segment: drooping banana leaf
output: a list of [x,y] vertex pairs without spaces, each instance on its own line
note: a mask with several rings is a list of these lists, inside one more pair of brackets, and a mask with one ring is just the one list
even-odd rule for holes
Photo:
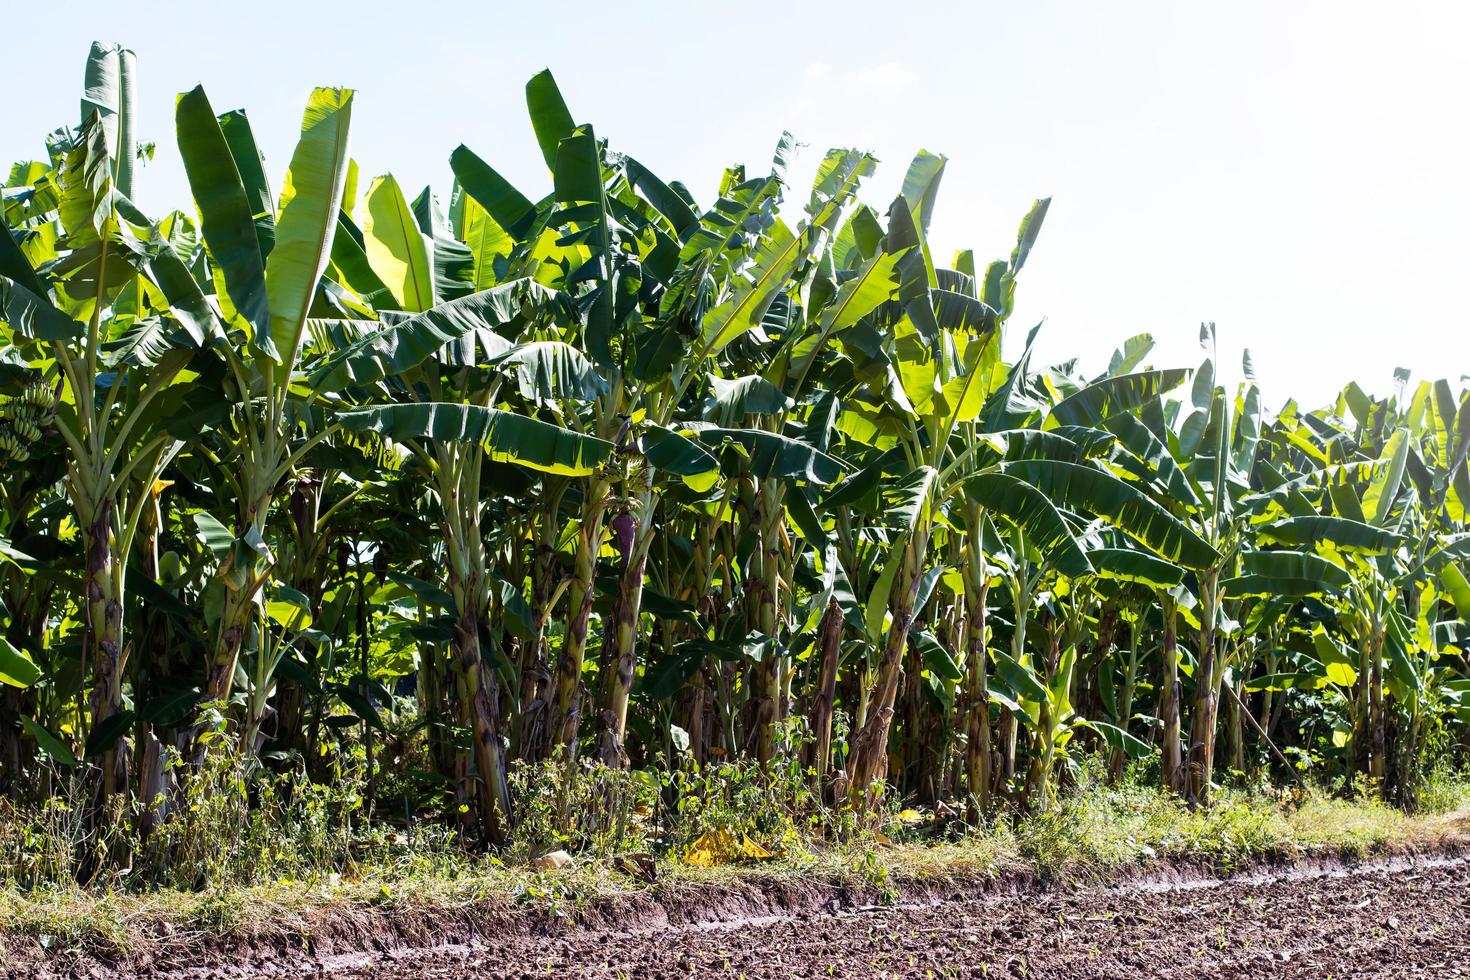
[[1087,556],[1100,577],[1145,585],[1155,589],[1167,589],[1176,587],[1184,580],[1185,570],[1177,565],[1141,551],[1130,548],[1102,548],[1088,550]]
[[452,152],[450,159],[451,168],[464,192],[481,206],[498,227],[515,238],[523,237],[535,219],[536,209],[532,202],[522,194],[484,161],[465,146],[461,145]]
[[422,363],[448,344],[479,330],[493,330],[552,301],[556,293],[530,279],[521,279],[433,307],[427,311],[407,318],[366,337],[316,366],[310,373],[310,382],[317,390],[338,391],[352,385],[366,385],[408,371]]
[[11,279],[0,275],[0,317],[17,335],[33,340],[66,342],[84,335],[85,327],[55,308],[50,302]]
[[840,461],[800,441],[774,433],[759,430],[710,427],[698,430],[698,438],[707,445],[718,445],[728,439],[741,445],[749,455],[751,471],[760,478],[800,479],[812,483],[828,485],[841,478],[845,468]]
[[1290,596],[1318,595],[1343,589],[1351,585],[1351,577],[1345,569],[1313,553],[1286,550],[1249,552],[1242,556],[1243,575],[1224,581],[1228,594],[1239,597],[1248,595],[1269,596],[1273,595]]
[[1035,486],[1050,499],[1065,503],[1069,508],[1098,515],[1165,558],[1192,568],[1205,568],[1218,561],[1220,556],[1205,540],[1159,505],[1129,484],[1092,466],[1049,460],[1033,459],[1006,464],[1006,472]]
[[580,476],[589,475],[610,456],[614,448],[612,443],[512,412],[458,403],[424,402],[363,407],[338,413],[338,421],[349,431],[366,431],[399,440],[460,441],[480,444],[493,459],[559,475]]
[[1001,516],[1023,529],[1034,544],[1060,571],[1074,578],[1093,573],[1094,569],[1063,518],[1046,494],[1029,483],[1009,473],[989,472],[965,480],[965,491],[969,497],[997,516]]
[[749,375],[732,379],[727,379],[712,375],[708,378],[711,388],[711,396],[704,413],[707,419],[734,422],[749,414],[760,414],[769,415],[784,412],[792,407],[792,402],[775,385],[758,375]]
[[510,371],[515,375],[521,395],[529,400],[543,402],[561,399],[592,400],[609,391],[609,385],[580,350],[562,341],[534,341],[513,346],[487,363]]
[[1403,544],[1405,539],[1396,533],[1348,518],[1315,515],[1291,518],[1261,526],[1257,531],[1260,541],[1290,546],[1310,546],[1318,542],[1329,542],[1339,549],[1369,556],[1385,554]]
[[1149,371],[1106,378],[1088,386],[1059,402],[1052,408],[1043,424],[1046,429],[1068,424],[1094,426],[1115,415],[1137,409],[1150,400],[1178,386],[1189,376],[1189,371],[1181,369]]

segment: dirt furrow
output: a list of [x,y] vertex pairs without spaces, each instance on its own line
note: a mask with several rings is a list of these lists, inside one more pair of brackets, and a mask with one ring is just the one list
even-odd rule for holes
[[1127,886],[984,897],[935,903],[758,917],[659,929],[577,929],[549,935],[517,934],[481,943],[273,965],[261,970],[224,969],[204,976],[272,980],[317,976],[343,980],[430,980],[577,976],[594,978],[775,977],[910,977],[1226,978],[1243,977],[1470,977],[1470,861],[1462,859],[1370,865],[1335,873],[1258,875],[1204,887]]

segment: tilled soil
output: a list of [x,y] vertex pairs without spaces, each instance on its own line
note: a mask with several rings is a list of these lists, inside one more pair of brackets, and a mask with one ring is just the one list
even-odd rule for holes
[[632,978],[735,977],[961,977],[1096,978],[1181,977],[1446,978],[1470,976],[1470,860],[1458,858],[1167,885],[1132,885],[796,914],[642,930],[576,929],[553,935],[517,934],[470,946],[351,955],[242,972],[239,966],[213,975],[258,980],[323,976],[339,980],[427,980],[552,977]]

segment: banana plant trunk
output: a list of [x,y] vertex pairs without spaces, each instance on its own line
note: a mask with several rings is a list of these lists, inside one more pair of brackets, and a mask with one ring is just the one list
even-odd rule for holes
[[475,608],[478,596],[483,593],[483,586],[475,581],[473,571],[470,581],[451,582],[451,593],[455,598],[459,611],[455,625],[454,655],[462,697],[461,706],[473,736],[473,755],[478,784],[478,805],[480,830],[487,842],[496,845],[503,844],[509,831],[510,796],[498,715],[498,695],[494,672],[485,667],[481,653],[479,633],[485,610]]
[[226,597],[222,608],[210,661],[203,702],[227,702],[231,694],[236,664],[251,625],[254,598],[242,588],[226,585]]
[[835,691],[840,656],[843,621],[842,611],[837,600],[833,597],[828,603],[819,626],[818,653],[819,664],[817,681],[809,716],[813,740],[812,759],[813,781],[818,788],[824,785],[831,768],[832,754],[832,726],[835,707]]
[[[176,730],[141,720],[136,724],[136,782],[138,799],[142,807],[138,820],[139,837],[145,841],[167,815],[169,799],[172,794],[172,773],[164,765],[164,745],[176,743]],[[136,628],[140,638],[137,651],[138,661],[134,677],[135,699],[149,699],[163,693],[161,681],[172,672],[171,653],[172,644],[168,615],[163,611],[151,605],[144,609]],[[164,513],[158,494],[154,493],[145,513],[143,546],[139,550],[139,573],[147,580],[161,585],[159,535],[164,523]]]
[[25,775],[22,770],[22,727],[17,723],[11,723],[10,718],[19,719],[22,715],[22,690],[8,685],[0,685],[0,794],[10,794],[25,783]]
[[[42,585],[39,580],[19,573],[19,569],[11,569],[4,577],[4,600],[6,607],[14,613],[3,632],[12,644],[22,649],[34,649],[41,647],[45,625],[48,621],[54,584]],[[21,689],[7,685],[0,685],[0,794],[11,794],[26,783],[25,765],[34,756],[24,749],[24,734],[18,718],[32,713],[36,706],[35,689]],[[19,537],[23,524],[13,518],[10,525],[12,535]]]
[[[425,720],[427,747],[434,771],[443,777],[449,785],[455,785],[457,758],[459,754],[454,747],[448,724],[452,707],[458,701],[452,696],[454,668],[447,662],[439,643],[424,642],[420,646],[420,664],[415,691],[420,716]],[[420,611],[420,622],[428,622],[427,611]]]
[[1163,634],[1161,654],[1163,698],[1161,712],[1162,723],[1161,772],[1163,788],[1180,794],[1184,789],[1181,742],[1181,686],[1179,676],[1179,656],[1177,644],[1177,606],[1174,598],[1165,591],[1159,593],[1163,625]]
[[873,688],[866,720],[854,741],[849,778],[849,795],[854,807],[866,806],[873,794],[874,784],[885,778],[888,766],[888,743],[896,696],[902,673],[902,662],[914,613],[914,607],[921,578],[920,557],[927,549],[927,533],[915,532],[898,558],[903,562],[890,594],[891,621]]
[[[257,613],[256,596],[269,574],[272,558],[249,549],[249,565],[243,568],[235,563],[248,551],[237,547],[229,559],[222,563],[218,575],[226,591],[209,664],[203,702],[228,702],[231,695],[236,665]],[[252,537],[264,542],[265,522],[274,495],[273,488],[259,489],[259,483],[266,478],[261,467],[246,486],[255,487],[237,525],[236,541]]]
[[599,712],[597,754],[602,764],[616,768],[628,768],[629,762],[625,742],[628,703],[637,663],[637,638],[646,561],[652,538],[651,516],[652,502],[650,498],[641,509],[642,516],[633,532],[635,538],[619,579],[618,591],[613,608],[613,627],[609,632],[614,644],[608,677],[604,680],[602,708]]
[[[314,620],[320,620],[323,594],[327,577],[327,534],[319,519],[323,480],[308,476],[298,480],[290,499],[290,517],[295,529],[295,549],[287,579],[291,587],[306,596]],[[271,742],[277,750],[301,750],[304,746],[302,726],[306,689],[295,677],[283,676],[278,679],[274,700],[276,730]],[[299,637],[295,642],[304,643]]]
[[773,649],[756,667],[758,685],[757,722],[757,758],[762,767],[768,767],[776,756],[778,736],[784,720],[782,681],[785,674],[785,658],[780,655],[779,629],[780,625],[779,598],[782,549],[780,538],[783,494],[781,483],[768,479],[760,481],[757,499],[760,548],[760,573],[756,625],[760,633],[773,641]]
[[458,450],[446,446],[438,448],[442,530],[448,567],[448,587],[454,603],[455,620],[452,659],[456,670],[457,706],[461,723],[472,733],[471,765],[457,762],[457,769],[468,778],[471,767],[477,777],[475,795],[479,829],[484,839],[491,844],[503,844],[509,832],[511,816],[509,785],[499,719],[499,693],[495,673],[485,662],[480,646],[481,627],[488,623],[492,598],[489,583],[488,559],[481,529],[481,505],[480,482],[485,457],[477,446]]
[[1245,755],[1242,710],[1242,699],[1248,696],[1243,689],[1243,685],[1232,684],[1230,688],[1233,694],[1230,700],[1228,720],[1230,763],[1232,769],[1242,774],[1245,770]]
[[569,619],[555,674],[555,697],[550,728],[553,748],[562,748],[567,764],[574,762],[577,751],[583,699],[582,673],[593,601],[596,558],[601,546],[603,522],[610,483],[604,479],[594,478],[588,481],[578,533],[578,541],[573,580],[569,588]]
[[968,715],[966,721],[966,771],[968,783],[968,816],[972,824],[991,810],[992,755],[988,685],[988,598],[989,584],[982,569],[966,576],[967,636]]
[[[1118,692],[1113,723],[1122,730],[1127,731],[1132,717],[1132,707],[1137,688],[1137,680],[1140,661],[1139,636],[1139,623],[1135,621],[1129,627],[1129,656],[1124,668],[1123,684]],[[1122,779],[1127,762],[1127,756],[1122,747],[1111,749],[1109,756],[1109,779],[1115,783]]]
[[1193,805],[1208,804],[1212,785],[1218,716],[1220,684],[1223,676],[1223,659],[1220,655],[1216,622],[1219,598],[1218,591],[1219,570],[1213,568],[1201,578],[1201,619],[1199,661],[1196,672],[1196,690],[1186,774],[1186,797]]
[[[1022,806],[1040,811],[1047,809],[1054,795],[1052,774],[1055,763],[1058,738],[1066,719],[1055,714],[1050,696],[1040,703],[1037,730],[1022,796]],[[1054,629],[1051,634],[1047,657],[1045,683],[1049,691],[1070,690],[1076,662],[1075,649],[1069,649],[1065,662],[1062,653],[1063,634],[1061,629]]]
[[1383,674],[1383,656],[1384,634],[1377,630],[1374,635],[1369,678],[1369,775],[1380,792],[1387,792],[1386,719]]
[[[86,635],[93,671],[93,684],[90,700],[91,729],[93,733],[104,723],[121,712],[123,672],[126,666],[123,642],[122,606],[125,562],[114,552],[113,519],[114,501],[104,497],[86,522]],[[101,759],[101,791],[104,799],[127,789],[127,768],[117,746],[121,740],[117,738],[103,751]]]
[[512,736],[512,756],[517,759],[533,761],[545,757],[549,738],[548,720],[551,674],[546,658],[547,641],[546,632],[558,594],[556,587],[557,564],[556,546],[561,526],[558,519],[563,490],[547,493],[542,503],[534,537],[535,547],[531,577],[533,620],[530,640],[522,647],[519,668],[519,687]]

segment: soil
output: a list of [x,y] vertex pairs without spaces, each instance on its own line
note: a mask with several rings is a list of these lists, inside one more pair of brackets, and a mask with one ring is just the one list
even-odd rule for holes
[[905,977],[1135,978],[1140,977],[1470,977],[1470,856],[1460,855],[1271,869],[1229,878],[1174,871],[1119,884],[1057,890],[1032,883],[909,883],[896,905],[860,904],[871,897],[831,887],[787,883],[670,895],[654,893],[592,910],[577,925],[531,925],[513,915],[500,917],[496,929],[448,930],[459,944],[373,949],[374,937],[307,952],[246,955],[186,969],[134,964],[115,975],[91,969],[88,974],[204,980],[445,980],[462,978]]
[[435,949],[330,956],[308,961],[204,972],[193,976],[264,980],[330,977],[335,980],[443,980],[473,977],[818,977],[1234,977],[1470,977],[1470,860],[1461,857],[1255,874],[1237,879],[1147,882],[1055,892],[936,896],[928,901],[877,907],[832,908],[625,929],[609,924],[543,933],[527,932]]

